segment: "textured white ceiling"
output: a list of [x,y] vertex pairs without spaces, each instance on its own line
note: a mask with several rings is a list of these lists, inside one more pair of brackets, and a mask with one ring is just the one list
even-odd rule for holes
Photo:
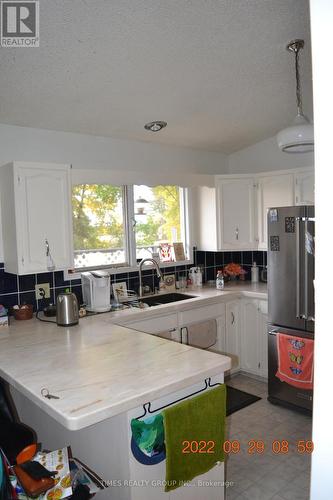
[[[301,72],[306,114],[312,116],[311,57],[308,0],[40,0],[40,49],[0,48],[0,123],[26,126],[164,143],[230,153],[272,135],[291,122],[296,113],[293,57],[285,51],[286,42],[294,38],[304,38],[306,43],[301,56]],[[145,131],[142,125],[153,120],[166,120],[169,126],[156,135]]]

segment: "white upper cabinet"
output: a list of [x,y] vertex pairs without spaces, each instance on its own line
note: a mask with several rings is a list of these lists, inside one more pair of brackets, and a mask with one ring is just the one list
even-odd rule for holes
[[244,250],[253,249],[256,243],[255,238],[255,216],[254,212],[255,206],[255,186],[253,178],[242,178],[232,179],[217,179],[217,192],[219,224],[219,249],[224,250],[230,250],[235,249]]
[[199,250],[210,251],[245,250],[267,250],[267,212],[269,208],[298,205],[314,204],[314,169],[307,168],[302,170],[278,171],[270,173],[230,176],[232,175],[220,175],[215,177],[215,187],[199,187],[194,189],[194,242]]
[[253,178],[244,178],[216,177],[216,187],[200,187],[196,189],[196,195],[194,195],[196,215],[195,219],[196,233],[196,243],[199,249],[207,251],[240,250],[247,250],[252,249],[256,246],[255,231],[255,187]]
[[269,208],[274,207],[294,206],[294,181],[293,174],[282,174],[278,175],[272,175],[258,178],[258,228],[258,250],[267,250],[267,212]]
[[295,205],[314,205],[314,172],[312,168],[311,170],[303,171],[295,173]]
[[73,266],[72,222],[71,195],[70,166],[66,165],[19,162],[14,162],[0,168],[1,201],[2,221],[4,239],[3,243],[5,268],[7,272],[18,274],[28,274],[48,271],[47,248],[47,242],[56,270],[62,270]]

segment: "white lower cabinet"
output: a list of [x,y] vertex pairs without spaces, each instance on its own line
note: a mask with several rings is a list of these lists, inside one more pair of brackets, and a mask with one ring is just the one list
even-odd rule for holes
[[267,378],[267,301],[251,299],[243,299],[242,308],[241,350],[241,369],[251,374]]
[[216,344],[208,349],[228,356],[232,359],[231,375],[241,370],[250,374],[266,378],[268,377],[267,354],[267,300],[262,300],[249,298],[235,299],[215,304],[211,304],[173,313],[159,315],[153,318],[137,321],[125,320],[122,324],[132,329],[160,336],[178,342],[186,342],[186,327],[211,319],[215,319],[217,324],[217,339]]
[[172,313],[174,314],[163,315],[153,318],[140,321],[135,321],[133,322],[127,321],[126,324],[127,327],[132,329],[151,334],[154,334],[161,337],[180,342],[180,332],[178,328],[178,318],[177,313]]
[[[219,304],[214,304],[196,308],[185,311],[179,313],[179,328],[181,333],[184,328],[194,324],[203,322],[207,320],[214,319],[216,320],[217,328],[217,339],[216,344],[208,349],[217,352],[224,352],[225,348],[225,306],[224,302]],[[184,334],[183,336],[183,342],[184,340]]]
[[225,340],[225,346],[224,351],[226,355],[231,357],[232,362],[231,373],[239,372],[240,366],[240,339],[241,327],[240,300],[235,300],[226,303],[226,317]]
[[260,376],[268,379],[268,337],[267,333],[268,313],[268,301],[259,300],[259,311],[260,333],[261,338],[260,343],[261,349],[260,370]]

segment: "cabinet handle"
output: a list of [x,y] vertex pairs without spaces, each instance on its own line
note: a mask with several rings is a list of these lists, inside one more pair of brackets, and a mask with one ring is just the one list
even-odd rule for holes
[[53,271],[55,268],[55,264],[53,259],[51,255],[49,242],[48,241],[46,237],[45,239],[46,255],[46,259],[47,267],[48,271]]
[[[181,330],[181,342],[182,344],[186,344],[187,346],[188,342],[188,331],[187,327],[182,327]],[[184,340],[183,335],[183,331],[184,331],[186,335]]]
[[239,238],[239,229],[237,226],[235,232],[236,240],[240,239]]
[[235,322],[235,316],[233,312],[231,312],[231,324],[233,325]]

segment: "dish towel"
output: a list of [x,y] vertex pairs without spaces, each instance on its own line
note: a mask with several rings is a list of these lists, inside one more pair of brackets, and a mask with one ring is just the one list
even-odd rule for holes
[[188,344],[195,347],[206,349],[216,344],[217,338],[217,324],[215,319],[191,325],[187,327],[188,333]]
[[309,390],[313,389],[313,369],[314,341],[311,339],[303,338],[277,333],[278,369],[276,375],[280,380],[298,388]]
[[[213,389],[208,390],[193,398],[186,400],[163,411],[166,453],[166,481],[165,492],[170,491],[179,487],[199,475],[203,474],[215,466],[217,461],[224,461],[223,447],[225,431],[226,401],[226,388],[223,384]],[[206,452],[198,453],[200,448]],[[193,444],[189,447],[185,441]],[[207,453],[210,448],[213,453]]]

